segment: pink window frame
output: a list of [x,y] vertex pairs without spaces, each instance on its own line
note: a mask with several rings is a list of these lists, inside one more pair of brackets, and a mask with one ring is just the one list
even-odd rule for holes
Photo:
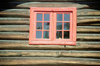
[[[61,8],[57,8],[43,7],[31,7],[30,10],[30,29],[29,33],[30,31],[29,36],[29,45],[76,45],[76,7],[66,7],[68,8],[65,7]],[[65,12],[70,13],[70,39],[56,39],[56,32],[55,34],[56,30],[56,26],[55,28],[56,24],[56,13],[64,13]],[[49,31],[50,36],[49,34],[49,39],[37,39],[35,38],[36,34],[36,13],[39,13],[37,12],[42,13],[48,13],[46,12],[50,13],[50,21],[51,23],[49,27],[50,29],[49,28],[50,33]]]

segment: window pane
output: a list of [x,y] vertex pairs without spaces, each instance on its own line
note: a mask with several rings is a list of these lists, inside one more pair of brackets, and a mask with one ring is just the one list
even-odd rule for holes
[[49,23],[44,23],[44,30],[49,30]]
[[70,21],[70,14],[64,14],[64,21]]
[[36,31],[36,38],[42,38],[42,31]]
[[64,23],[64,30],[69,30],[70,24],[68,23]]
[[56,38],[58,39],[62,39],[62,31],[57,31],[56,34]]
[[37,21],[36,28],[37,29],[42,29],[42,23],[38,23]]
[[42,21],[42,14],[37,14],[37,21]]
[[44,21],[49,21],[50,15],[48,14],[44,14]]
[[62,14],[57,14],[57,21],[62,21]]
[[69,38],[69,31],[64,31],[64,38],[67,39]]
[[49,31],[44,31],[43,34],[43,38],[49,38]]
[[62,30],[62,23],[61,22],[57,22],[57,27],[56,25],[57,30]]

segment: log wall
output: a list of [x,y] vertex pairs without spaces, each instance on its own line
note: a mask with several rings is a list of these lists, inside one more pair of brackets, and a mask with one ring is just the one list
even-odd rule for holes
[[[6,1],[0,1],[0,66],[2,65],[11,66],[11,65],[16,66],[38,66],[38,65],[45,66],[86,66],[91,65],[93,66],[100,65],[100,9],[98,0],[10,0]],[[29,38],[29,19],[30,13],[29,8],[32,7],[77,7],[77,44],[76,46],[60,45],[30,45],[28,44]]]

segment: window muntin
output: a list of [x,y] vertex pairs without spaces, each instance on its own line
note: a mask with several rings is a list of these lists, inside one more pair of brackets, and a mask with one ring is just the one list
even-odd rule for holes
[[[31,26],[30,34],[31,36],[35,36],[33,37],[28,38],[30,39],[29,44],[39,44],[37,43],[42,44],[51,44],[56,45],[54,44],[68,45],[66,44],[71,45],[75,45],[76,43],[76,8],[46,8],[36,7],[32,7],[31,10],[31,15],[32,15],[30,18],[31,19],[30,22],[31,20],[30,28]],[[38,31],[40,31],[40,33],[43,33],[39,35],[43,36],[36,39],[36,33]],[[56,23],[63,23],[59,26],[61,26],[61,28],[58,27],[58,30],[56,30],[57,26],[56,27]],[[38,25],[41,25],[42,22],[42,27],[37,27],[36,24],[37,23],[39,22],[40,24]],[[34,27],[33,29],[35,30],[32,30],[32,21],[34,21]],[[34,19],[31,17],[34,16]],[[47,17],[48,15],[49,13],[49,17]],[[55,35],[58,34],[58,36]],[[57,16],[58,13],[58,18]],[[38,13],[38,17],[37,15]],[[41,16],[42,14],[42,18]],[[33,9],[33,12],[32,11]],[[35,14],[33,15],[32,14]]]

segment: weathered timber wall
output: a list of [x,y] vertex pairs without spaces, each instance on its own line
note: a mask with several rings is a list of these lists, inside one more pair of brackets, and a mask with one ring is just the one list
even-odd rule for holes
[[[98,0],[10,0],[6,1],[0,1],[0,66],[5,65],[12,66],[10,65],[17,66],[39,66],[37,65],[46,66],[86,66],[91,65],[93,66],[100,65],[100,9]],[[77,7],[77,44],[76,46],[60,45],[28,45],[29,35],[29,19],[30,13],[29,8],[31,7]]]

